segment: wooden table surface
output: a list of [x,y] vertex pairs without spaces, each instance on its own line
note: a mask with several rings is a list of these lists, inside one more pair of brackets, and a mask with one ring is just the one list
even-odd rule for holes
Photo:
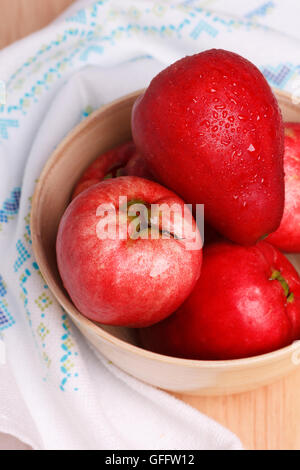
[[[190,397],[178,395],[178,397],[230,429],[238,435],[247,449],[300,449],[300,370],[290,376],[272,385],[253,392],[232,396],[211,398],[207,397]],[[0,0],[1,23],[0,30],[0,48],[44,26],[56,16],[65,8],[71,4],[73,0]]]
[[25,36],[36,30],[43,28],[45,26],[74,1],[72,0],[0,0],[0,48],[4,47],[12,42]]

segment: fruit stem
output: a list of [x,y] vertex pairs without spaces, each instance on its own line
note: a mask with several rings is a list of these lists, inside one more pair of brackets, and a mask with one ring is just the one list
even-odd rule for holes
[[[173,238],[177,240],[181,239],[175,235],[177,234],[174,234],[166,230],[159,228],[159,226],[153,225],[151,222],[151,208],[149,204],[145,203],[145,201],[137,199],[132,199],[126,204],[128,205],[123,208],[120,209],[123,210],[128,211],[130,207],[136,204],[140,204],[144,205],[147,209],[147,219],[142,221],[142,227],[140,223],[137,228],[137,232],[141,234],[146,231],[148,230],[150,232],[151,227],[153,226],[153,228],[157,229],[160,235],[162,236],[165,234],[169,235],[172,239]],[[132,221],[141,215],[138,212],[138,214],[134,216],[129,216],[128,214],[128,218],[131,222]]]
[[290,290],[288,283],[284,277],[282,276],[281,272],[277,270],[273,270],[270,280],[277,280],[281,285],[284,291],[288,303],[292,303],[294,300],[294,295]]
[[125,166],[117,166],[115,167],[111,167],[109,171],[110,172],[106,174],[103,179],[105,180],[108,179],[116,178],[124,175],[123,174],[123,173]]

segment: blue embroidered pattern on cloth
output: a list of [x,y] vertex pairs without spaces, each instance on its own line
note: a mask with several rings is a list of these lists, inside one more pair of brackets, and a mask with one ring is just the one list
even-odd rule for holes
[[251,11],[245,15],[245,18],[252,20],[252,21],[261,17],[263,17],[267,15],[270,11],[274,9],[276,5],[275,5],[274,1],[269,1],[265,3]]
[[0,232],[2,228],[2,223],[7,223],[14,218],[14,216],[18,214],[20,199],[21,194],[21,190],[20,188],[16,188],[11,191],[10,197],[7,198],[2,205],[2,209],[0,211]]
[[7,299],[0,299],[0,332],[1,332],[14,325],[15,321],[8,309],[8,304],[6,300]]
[[[77,392],[79,389],[76,383],[79,375],[76,369],[76,359],[78,355],[77,347],[70,322],[63,310],[60,306],[61,313],[60,318],[55,310],[57,305],[41,273],[38,265],[31,255],[31,247],[32,243],[29,225],[31,206],[31,197],[29,201],[28,213],[25,218],[25,231],[23,239],[19,239],[16,244],[17,255],[14,264],[14,269],[18,276],[20,292],[20,296],[28,323],[31,330],[33,340],[44,371],[43,382],[47,382],[52,367],[57,368],[61,377],[59,387],[64,392],[68,384],[71,383],[70,389]],[[61,352],[55,362],[49,349],[52,334],[60,335],[60,344]],[[9,316],[11,324],[5,327],[12,326],[14,323],[13,319]],[[55,332],[52,331],[55,326]]]
[[296,66],[289,63],[280,64],[276,67],[263,67],[261,70],[271,85],[275,87],[283,89],[290,80],[299,77],[300,69],[300,65]]
[[[248,32],[264,28],[257,23],[276,9],[276,1],[265,1],[255,8],[251,8],[241,19],[216,14],[207,9],[214,1],[205,1],[205,8],[200,8],[197,0],[188,0],[180,2],[124,2],[116,8],[113,1],[103,0],[96,2],[66,19],[57,35],[37,48],[11,76],[6,83],[6,92],[10,97],[9,104],[0,104],[0,145],[9,145],[28,119],[33,107],[47,97],[60,80],[64,82],[71,76],[71,72],[79,70],[88,64],[101,64],[101,59],[107,51],[118,46],[126,40],[132,38],[137,42],[141,39],[147,41],[153,38],[162,42],[186,40],[198,45],[201,51],[201,39],[209,40],[212,47],[222,47],[221,34],[238,31],[242,28]],[[12,262],[12,268],[18,283],[18,295],[39,357],[43,366],[43,380],[47,381],[52,368],[59,370],[59,388],[63,391],[77,391],[79,374],[77,364],[79,348],[74,335],[73,327],[65,313],[60,308],[49,290],[33,257],[30,227],[30,200],[26,216],[19,221],[21,229],[14,240],[15,256]],[[261,64],[260,68],[271,85],[282,89],[287,88],[291,81],[300,76],[300,65],[282,61]],[[7,190],[5,202],[0,202],[0,237],[14,225],[10,222],[18,215],[21,193],[19,181]],[[13,317],[10,310],[8,291],[4,278],[0,274],[0,333],[12,326],[19,320]],[[145,58],[151,59],[151,55],[140,51],[125,60],[135,61]],[[88,102],[79,115],[82,120],[94,111]],[[59,350],[54,354],[50,347],[52,337],[59,338]],[[171,23],[169,18],[172,11],[176,13]]]
[[11,128],[15,128],[19,127],[19,121],[15,119],[0,119],[0,137],[3,139],[8,139],[8,129]]
[[1,275],[0,276],[0,332],[2,332],[15,324],[15,321],[8,309],[8,304],[6,298],[5,298],[7,294],[6,285]]
[[[248,29],[254,29],[259,26],[253,21],[257,16],[266,16],[274,7],[274,2],[263,3],[260,7],[245,15],[245,20],[233,19],[225,19],[205,9],[194,6],[195,1],[186,1],[175,6],[183,14],[178,24],[161,23],[161,26],[153,25],[143,25],[136,22],[143,15],[154,15],[156,21],[163,18],[167,21],[167,11],[176,5],[167,6],[162,3],[155,3],[154,8],[136,7],[130,7],[117,10],[113,8],[104,13],[110,21],[123,18],[132,20],[128,25],[115,27],[108,33],[101,25],[102,7],[109,4],[109,0],[103,0],[94,3],[92,7],[80,11],[74,16],[67,19],[65,23],[76,23],[77,27],[68,28],[54,40],[43,46],[31,57],[12,75],[7,84],[7,93],[18,90],[24,90],[17,103],[8,105],[6,110],[4,105],[0,106],[0,113],[20,113],[25,116],[33,103],[38,102],[40,96],[51,87],[54,82],[62,77],[67,70],[73,66],[76,59],[83,62],[88,61],[90,54],[102,54],[105,48],[109,46],[115,46],[125,37],[144,35],[148,36],[158,35],[162,39],[169,39],[174,36],[181,38],[185,28],[189,26],[189,36],[197,41],[202,32],[216,38],[223,30],[232,31],[242,26]],[[0,123],[0,138],[7,139],[9,128],[16,127],[20,125],[17,119],[2,119]],[[35,83],[27,89],[27,80],[34,75],[38,76]],[[279,88],[284,87],[286,83],[285,76],[280,82],[280,76],[275,83]],[[298,67],[289,64],[290,73],[298,72]],[[51,61],[51,66],[45,71],[46,63]],[[75,42],[68,46],[69,40],[76,38]],[[266,72],[269,68],[262,67]]]

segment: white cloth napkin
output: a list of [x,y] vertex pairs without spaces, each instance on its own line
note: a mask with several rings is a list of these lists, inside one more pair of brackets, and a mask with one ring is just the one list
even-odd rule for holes
[[95,354],[59,306],[42,279],[32,252],[29,219],[31,200],[36,180],[50,154],[69,131],[96,108],[122,95],[145,86],[158,71],[182,56],[214,47],[220,47],[238,52],[257,64],[273,86],[294,92],[296,100],[300,91],[299,74],[299,44],[300,36],[298,22],[300,7],[298,0],[264,1],[250,0],[243,2],[237,0],[185,1],[108,0],[96,1],[80,0],[50,26],[0,52],[0,98],[5,85],[7,102],[0,107],[0,330],[6,351],[6,366],[0,366],[0,431],[16,436],[35,449],[237,449],[242,447],[237,437],[200,413],[165,393],[145,385],[128,376]]

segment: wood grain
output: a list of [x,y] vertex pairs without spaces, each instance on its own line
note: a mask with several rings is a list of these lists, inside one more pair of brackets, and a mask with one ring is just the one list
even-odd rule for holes
[[[219,422],[233,431],[239,436],[246,448],[251,449],[300,449],[300,370],[271,386],[262,388],[256,391],[232,396],[220,397],[200,397],[180,395],[176,396]],[[0,0],[1,21],[0,32],[0,48],[46,25],[65,8],[71,4],[73,0]]]
[[300,446],[300,399],[299,395],[300,385],[300,370],[272,385],[242,394],[222,397],[200,397],[180,395],[175,395],[203,413],[213,418],[239,436],[245,448],[253,450],[299,450]]
[[0,49],[16,40],[21,38],[45,26],[51,21],[75,0],[0,0],[0,16],[1,20],[0,27]]

